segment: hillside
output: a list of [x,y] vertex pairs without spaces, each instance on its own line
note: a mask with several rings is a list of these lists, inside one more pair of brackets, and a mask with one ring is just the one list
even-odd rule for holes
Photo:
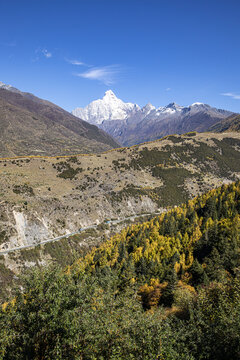
[[[163,139],[129,148],[116,149],[101,154],[64,157],[55,157],[7,159],[1,159],[0,164],[1,183],[0,188],[1,199],[0,218],[0,252],[26,245],[36,245],[47,239],[75,232],[80,228],[98,225],[99,229],[92,229],[74,237],[74,240],[63,239],[58,242],[36,247],[32,250],[16,251],[1,256],[1,278],[4,283],[8,282],[26,266],[37,264],[46,264],[54,259],[63,264],[68,264],[76,252],[81,251],[83,244],[98,242],[123,227],[125,223],[130,221],[129,217],[144,214],[153,214],[161,212],[168,208],[185,202],[189,199],[217,186],[234,181],[240,176],[240,134],[235,132],[218,134],[206,133],[169,136]],[[113,228],[107,222],[112,219],[118,219],[123,223]]]
[[239,276],[240,256],[240,181],[229,185],[224,185],[171,210],[145,223],[130,226],[78,260],[73,265],[64,270],[53,268],[31,271],[17,291],[13,301],[5,304],[0,314],[2,323],[0,343],[4,359],[13,359],[15,353],[19,354],[19,359],[31,355],[32,360],[50,357],[64,359],[113,359],[124,360],[128,358],[147,360],[157,359],[176,360],[213,360],[239,360],[240,348],[240,337],[239,318],[240,314],[239,297],[240,280]]
[[2,85],[0,88],[0,156],[3,157],[24,155],[62,155],[80,153],[99,152],[119,146],[111,137],[101,130],[94,126],[75,117],[59,107],[45,100],[40,99],[31,94],[22,92],[12,87],[7,87]]
[[84,108],[77,108],[71,112],[82,119],[96,125],[108,133],[120,143],[125,146],[129,146],[140,143],[157,139],[170,134],[182,134],[191,131],[204,132],[211,126],[217,122],[224,119],[232,114],[232,112],[215,108],[203,103],[194,103],[188,106],[181,106],[175,103],[171,103],[166,106],[157,108],[149,103],[142,108],[136,104],[124,102],[120,99],[109,89],[102,99],[95,100]]
[[209,131],[217,132],[218,133],[227,132],[240,131],[240,115],[234,115],[217,123],[210,128]]

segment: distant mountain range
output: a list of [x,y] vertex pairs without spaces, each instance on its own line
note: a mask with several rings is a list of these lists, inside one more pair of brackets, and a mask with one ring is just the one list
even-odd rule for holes
[[141,109],[137,104],[126,103],[116,97],[114,93],[110,90],[106,92],[103,98],[92,102],[85,108],[76,108],[71,114],[53,103],[39,98],[30,93],[22,92],[14,87],[0,82],[0,157],[35,155],[61,155],[99,152],[115,148],[121,145],[128,146],[157,139],[169,134],[180,134],[192,131],[204,132],[209,129],[217,132],[239,130],[239,117],[231,112],[214,108],[202,103],[195,103],[189,106],[185,107],[172,103],[164,107],[156,108],[149,103]]
[[70,154],[99,152],[118,147],[118,143],[102,130],[97,127],[77,118],[71,114],[54,104],[48,101],[40,99],[29,93],[22,92],[14,87],[0,82],[0,157],[16,156],[23,155],[65,155]]
[[72,114],[92,124],[94,124],[108,133],[124,146],[128,146],[148,141],[157,139],[163,136],[176,133],[181,134],[191,131],[203,132],[208,130],[212,126],[220,121],[234,114],[232,112],[214,108],[206,104],[196,102],[191,105],[186,107],[171,103],[166,106],[157,108],[149,103],[142,108],[136,104],[123,102],[122,100],[117,98],[115,94],[109,89],[102,99],[95,100],[84,108],[77,108],[71,112]]

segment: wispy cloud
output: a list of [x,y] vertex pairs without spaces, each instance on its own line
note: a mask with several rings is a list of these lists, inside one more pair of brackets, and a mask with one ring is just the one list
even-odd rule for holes
[[52,57],[52,53],[50,52],[46,49],[42,49],[42,51],[41,51],[43,55],[47,58],[51,58]]
[[53,56],[52,53],[45,48],[39,48],[35,50],[36,57],[35,58],[33,61],[37,61],[39,60],[41,56],[43,56],[48,59],[52,57]]
[[82,66],[89,66],[83,62],[82,62],[78,60],[65,59],[67,62],[73,65]]
[[229,93],[221,93],[221,95],[231,97],[234,99],[240,100],[240,95],[238,94],[234,94],[236,93],[227,92]]
[[82,73],[74,74],[77,76],[88,79],[93,80],[97,80],[104,83],[106,85],[111,85],[116,82],[117,77],[121,70],[119,65],[108,65],[110,66],[98,67],[94,67]]
[[171,91],[171,88],[169,87],[164,90],[166,91]]

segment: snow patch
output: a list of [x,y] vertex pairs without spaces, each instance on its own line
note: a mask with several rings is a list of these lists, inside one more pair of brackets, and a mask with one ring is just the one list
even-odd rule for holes
[[20,91],[12,86],[10,85],[8,85],[0,81],[0,89],[4,89],[12,92],[16,92],[20,93]]
[[197,106],[204,105],[204,104],[200,102],[196,102],[191,105],[192,106]]

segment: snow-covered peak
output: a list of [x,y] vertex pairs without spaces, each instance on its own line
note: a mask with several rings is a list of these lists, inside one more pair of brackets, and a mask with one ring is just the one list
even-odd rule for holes
[[156,110],[156,109],[151,103],[147,103],[141,110],[144,115],[147,115],[151,112]]
[[91,104],[98,102],[99,104],[103,104],[109,107],[116,109],[117,107],[121,107],[121,108],[125,107],[126,104],[114,94],[112,90],[109,90],[105,92],[105,94],[102,99],[97,100],[92,102]]
[[192,104],[189,107],[190,110],[195,111],[208,111],[211,107],[208,105],[200,102],[196,102]]
[[140,108],[138,105],[131,103],[125,103],[120,99],[116,97],[116,96],[111,89],[105,92],[104,98],[96,100],[92,102],[84,108],[77,108],[71,112],[78,117],[93,124],[100,124],[104,121],[109,120],[123,120],[127,118],[130,113],[140,110]]
[[180,110],[183,108],[183,107],[174,102],[173,102],[169,104],[164,108],[166,109],[170,109],[175,111]]
[[11,85],[6,85],[6,84],[0,81],[0,88],[5,88],[10,86]]
[[113,91],[111,90],[107,90],[105,93],[104,97],[102,98],[105,99],[106,101],[110,99],[117,98]]
[[3,89],[13,92],[20,92],[19,90],[10,85],[8,85],[0,81],[0,88]]
[[126,103],[117,97],[112,90],[107,90],[102,99],[99,99],[92,102],[84,108],[77,108],[71,112],[74,115],[92,124],[99,125],[106,121],[119,120],[125,120],[128,122],[140,122],[145,119],[149,120],[150,118],[159,120],[169,118],[179,118],[189,112],[193,113],[209,111],[210,106],[200,102],[196,102],[188,106],[181,106],[174,102],[168,104],[168,105],[156,108],[150,103],[141,108],[136,104],[130,103]]
[[174,102],[171,103],[170,103],[165,107],[168,108],[178,108],[181,106]]
[[8,85],[0,81],[0,88],[8,90],[11,90],[12,86],[10,85]]
[[200,102],[196,102],[190,105],[191,106],[200,106],[205,104]]
[[170,115],[180,111],[183,111],[181,110],[185,107],[183,107],[173,102],[174,103],[171,103],[164,107],[159,107],[157,110],[157,114],[158,116],[162,115],[161,116],[166,114]]

